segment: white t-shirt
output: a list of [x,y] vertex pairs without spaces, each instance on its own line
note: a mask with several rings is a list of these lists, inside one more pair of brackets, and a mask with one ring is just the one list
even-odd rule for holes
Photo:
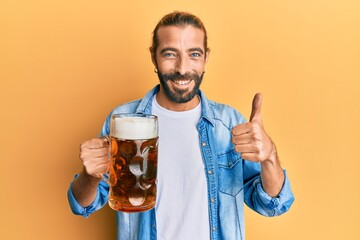
[[157,201],[156,205],[157,239],[162,240],[210,240],[210,235],[207,186],[204,165],[201,155],[199,141],[199,136],[196,127],[201,115],[201,103],[193,110],[178,112],[171,111],[160,106],[154,97],[152,110],[153,114],[158,116],[159,124],[159,139],[157,185]]

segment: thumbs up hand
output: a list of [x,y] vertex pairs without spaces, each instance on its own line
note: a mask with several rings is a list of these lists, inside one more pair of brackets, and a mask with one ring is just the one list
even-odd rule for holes
[[262,122],[261,112],[262,96],[259,92],[254,97],[252,104],[252,109],[250,118],[250,122],[238,125],[233,128],[232,133],[232,141],[235,146],[236,151],[242,154],[243,159],[255,162],[263,162],[269,159],[271,162],[275,162],[277,158],[276,154],[276,150],[275,146],[270,138],[265,131]]

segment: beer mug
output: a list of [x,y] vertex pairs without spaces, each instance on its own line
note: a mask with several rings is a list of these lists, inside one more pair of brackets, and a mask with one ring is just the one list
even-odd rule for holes
[[155,207],[157,187],[156,189],[157,166],[158,146],[158,121],[157,116],[146,114],[115,114],[111,116],[110,129],[110,134],[108,138],[110,145],[110,163],[108,183],[110,188],[108,201],[109,205],[112,209],[124,212],[139,212],[146,211]]

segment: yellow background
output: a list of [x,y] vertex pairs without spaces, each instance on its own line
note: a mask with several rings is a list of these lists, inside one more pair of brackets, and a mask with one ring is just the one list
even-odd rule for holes
[[174,10],[187,10],[199,16],[204,22],[208,30],[211,53],[202,88],[209,98],[231,105],[249,117],[252,98],[256,92],[264,93],[263,112],[265,128],[277,144],[283,166],[288,170],[296,199],[292,209],[285,215],[275,218],[267,218],[246,210],[246,239],[332,239],[360,239],[360,162],[360,0],[249,1],[201,1],[179,0],[175,1],[67,0],[0,0],[0,193],[0,239],[60,239],[116,239],[115,213],[107,207],[86,219],[72,215],[67,202],[66,192],[74,174],[82,169],[78,156],[80,143],[97,135],[105,118],[112,108],[126,101],[142,97],[158,81],[153,69],[148,50],[154,26],[163,15]]

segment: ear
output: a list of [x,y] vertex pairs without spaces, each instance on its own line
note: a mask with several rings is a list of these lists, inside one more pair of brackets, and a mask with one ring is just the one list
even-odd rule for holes
[[151,56],[152,63],[156,66],[157,65],[156,62],[156,54],[151,46],[149,49]]
[[205,56],[205,64],[207,64],[209,57],[210,52],[210,48],[207,48]]

